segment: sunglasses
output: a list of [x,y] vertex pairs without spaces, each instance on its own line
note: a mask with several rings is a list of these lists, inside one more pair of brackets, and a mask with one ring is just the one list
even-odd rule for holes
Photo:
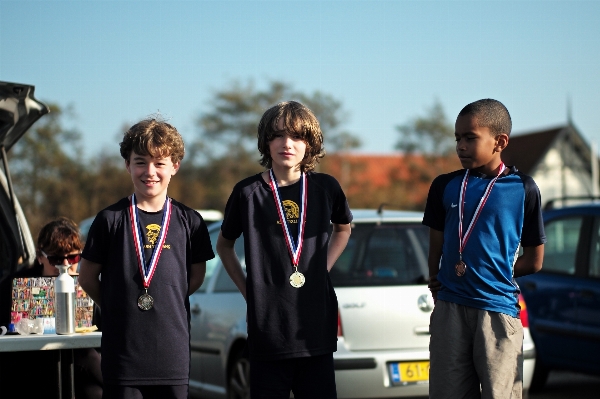
[[65,259],[67,260],[67,261],[70,265],[78,263],[81,259],[81,254],[73,254],[62,256],[52,255],[48,255],[43,251],[41,251],[42,255],[47,258],[50,264],[53,265],[57,265],[62,264]]

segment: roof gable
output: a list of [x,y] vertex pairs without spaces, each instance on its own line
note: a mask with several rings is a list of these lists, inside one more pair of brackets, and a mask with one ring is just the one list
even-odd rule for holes
[[556,128],[527,134],[523,134],[510,137],[508,146],[502,151],[501,158],[505,164],[518,167],[517,169],[526,174],[531,174],[532,172],[552,146],[556,139],[565,128],[565,126],[561,126]]

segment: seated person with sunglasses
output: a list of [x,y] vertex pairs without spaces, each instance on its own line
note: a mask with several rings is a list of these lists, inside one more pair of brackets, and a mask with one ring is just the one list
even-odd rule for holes
[[[13,277],[53,277],[59,275],[59,269],[54,265],[63,264],[70,265],[69,274],[77,274],[77,269],[83,247],[80,237],[78,226],[68,218],[62,217],[45,224],[38,235],[36,260],[32,267],[20,271],[5,280],[0,288],[1,301],[0,314],[0,325],[7,325],[10,321],[10,310],[11,284]],[[0,385],[5,386],[9,383],[13,386],[19,386],[26,389],[28,396],[33,396],[37,393],[47,398],[52,392],[56,377],[51,366],[57,362],[55,351],[34,351],[30,352],[8,352],[0,354]],[[88,398],[102,398],[102,377],[100,369],[100,354],[93,348],[83,348],[74,350],[75,395],[77,399]],[[29,371],[37,368],[43,369],[44,373],[39,373],[34,378]]]
[[47,255],[44,251],[40,251],[42,256],[48,261],[43,263],[44,268],[44,272],[46,272],[46,269],[53,270],[52,273],[44,273],[45,276],[59,276],[53,271],[58,271],[57,265],[61,265],[66,261],[69,266],[70,264],[68,271],[71,276],[77,273],[77,266],[81,258],[81,253],[68,254],[64,255]]

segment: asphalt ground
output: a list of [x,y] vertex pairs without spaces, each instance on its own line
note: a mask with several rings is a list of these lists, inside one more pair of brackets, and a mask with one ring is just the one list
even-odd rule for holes
[[528,399],[596,399],[600,398],[600,376],[595,376],[563,371],[551,371],[547,382],[542,392],[528,394]]
[[[600,376],[596,376],[564,371],[551,371],[543,391],[536,394],[528,393],[524,399],[600,399]],[[412,398],[415,399],[427,399],[425,398]]]

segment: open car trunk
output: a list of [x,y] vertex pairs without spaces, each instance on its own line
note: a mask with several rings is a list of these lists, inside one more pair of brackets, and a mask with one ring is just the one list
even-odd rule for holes
[[12,147],[26,132],[32,124],[49,111],[48,107],[34,98],[34,86],[0,81],[0,164],[0,224],[0,282],[19,269],[32,264],[35,257],[35,246],[25,217],[14,192],[10,175],[7,157],[7,153]]

